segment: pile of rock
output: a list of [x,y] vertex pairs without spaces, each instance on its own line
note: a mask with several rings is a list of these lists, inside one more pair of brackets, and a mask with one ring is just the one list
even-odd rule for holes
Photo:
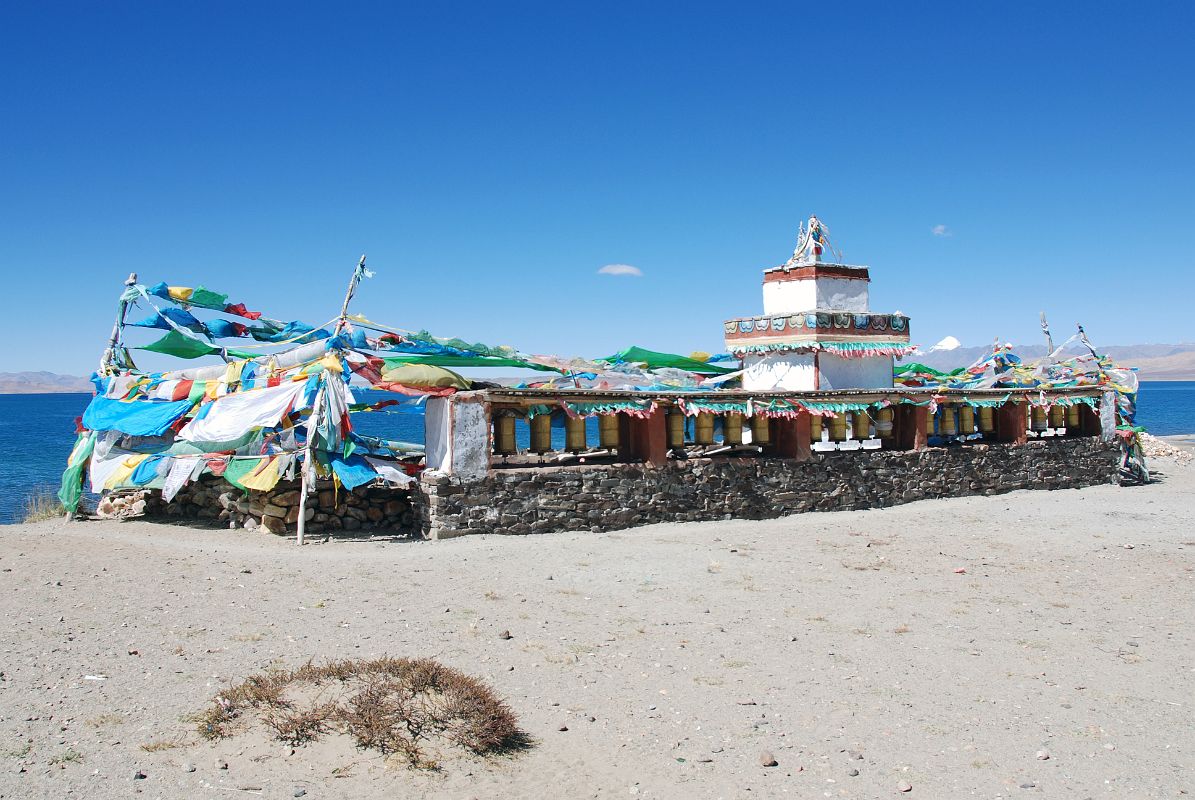
[[[269,492],[244,492],[215,476],[205,476],[180,490],[170,503],[164,503],[158,490],[140,490],[106,496],[100,502],[97,513],[107,517],[160,516],[207,521],[213,524],[249,530],[263,529],[268,532],[283,535],[295,533],[299,517],[300,494],[297,481],[282,482]],[[411,534],[416,533],[417,523],[408,491],[383,487],[360,487],[353,491],[337,490],[331,481],[319,481],[316,492],[308,497],[305,511],[307,533],[347,531]]]
[[1193,459],[1192,452],[1175,446],[1161,438],[1142,432],[1140,436],[1143,451],[1147,458],[1170,458],[1180,465],[1190,464]]
[[159,493],[153,490],[143,489],[110,494],[102,497],[96,506],[95,515],[101,518],[110,519],[121,519],[152,515],[159,511],[162,505]]

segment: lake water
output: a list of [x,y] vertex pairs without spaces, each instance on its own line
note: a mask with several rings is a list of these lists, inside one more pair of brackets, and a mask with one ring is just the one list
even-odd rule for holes
[[[90,400],[88,394],[47,394],[43,395],[0,395],[0,524],[18,522],[23,517],[25,498],[42,490],[56,491],[66,459],[74,442],[74,419],[82,414]],[[1195,381],[1142,382],[1138,405],[1138,422],[1156,435],[1195,433]],[[404,402],[397,410],[354,415],[354,424],[360,433],[409,442],[423,443],[422,406]],[[520,446],[526,446],[526,426],[519,425]],[[383,395],[371,397],[369,392],[358,392],[361,401],[372,401]],[[554,439],[562,439],[562,431],[554,431]]]

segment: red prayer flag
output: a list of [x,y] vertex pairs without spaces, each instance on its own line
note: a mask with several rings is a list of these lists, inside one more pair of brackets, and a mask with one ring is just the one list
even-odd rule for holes
[[262,312],[251,311],[247,310],[244,303],[238,303],[236,304],[229,304],[225,306],[224,311],[226,313],[243,317],[252,320],[257,320],[262,316]]

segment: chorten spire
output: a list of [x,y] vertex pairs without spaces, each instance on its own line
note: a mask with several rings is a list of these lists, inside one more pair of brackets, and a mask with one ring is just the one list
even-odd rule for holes
[[815,215],[811,215],[807,225],[801,224],[798,231],[798,242],[792,256],[785,265],[787,267],[820,263],[823,255],[830,245],[828,237],[828,229]]

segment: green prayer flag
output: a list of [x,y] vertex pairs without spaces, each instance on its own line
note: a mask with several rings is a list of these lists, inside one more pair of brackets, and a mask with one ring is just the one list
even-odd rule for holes
[[219,349],[198,340],[185,335],[176,330],[171,330],[156,342],[137,348],[143,350],[171,355],[183,358],[190,359],[219,352]]
[[243,490],[247,490],[240,481],[261,464],[262,458],[232,458],[229,462],[223,474],[226,481]]
[[186,302],[190,305],[220,311],[222,311],[228,303],[227,295],[214,292],[199,285],[193,292],[191,296]]
[[653,351],[635,346],[631,346],[603,360],[613,363],[643,363],[647,369],[676,368],[703,375],[721,375],[736,371],[739,366],[724,367],[678,355]]
[[65,510],[73,514],[77,509],[83,486],[83,472],[93,452],[96,434],[90,431],[86,431],[79,434],[67,467],[63,474],[60,489],[57,495]]
[[540,371],[557,372],[552,368],[519,360],[514,358],[491,356],[426,355],[399,355],[384,358],[385,366],[383,373],[406,364],[423,364],[448,368],[457,367],[509,367],[526,368]]
[[[182,358],[191,359],[207,355],[220,353],[221,349],[181,333],[176,330],[171,330],[156,342],[136,348],[143,350],[171,355]],[[225,352],[234,358],[251,359],[256,358],[262,354],[233,348],[226,348]]]

